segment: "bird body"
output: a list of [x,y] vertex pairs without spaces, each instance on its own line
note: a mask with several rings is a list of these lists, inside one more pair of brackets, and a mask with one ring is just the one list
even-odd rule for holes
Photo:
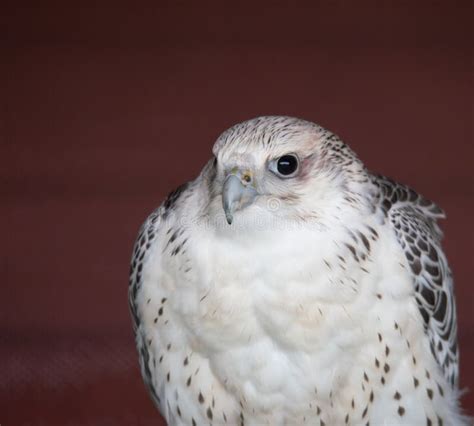
[[[284,117],[264,117],[239,124],[219,137],[214,149],[215,159],[210,161],[197,179],[175,191],[145,222],[138,237],[132,259],[130,301],[143,377],[160,411],[170,425],[259,425],[314,424],[321,425],[464,424],[458,407],[456,323],[451,274],[439,245],[440,233],[435,221],[443,212],[407,187],[369,173],[351,150],[335,136],[310,122]],[[297,171],[288,178],[277,174],[295,167],[288,153],[297,157]],[[274,159],[282,158],[276,172],[271,172]],[[428,322],[422,311],[428,311]]]

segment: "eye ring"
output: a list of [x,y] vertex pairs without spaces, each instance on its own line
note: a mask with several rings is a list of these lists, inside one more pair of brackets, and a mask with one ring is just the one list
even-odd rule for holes
[[299,160],[296,154],[286,154],[272,161],[270,165],[270,169],[276,174],[280,177],[285,178],[290,178],[294,176],[299,169]]

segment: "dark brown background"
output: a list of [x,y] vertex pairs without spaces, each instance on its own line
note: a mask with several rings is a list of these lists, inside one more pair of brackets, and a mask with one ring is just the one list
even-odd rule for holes
[[[211,146],[220,132],[238,121],[262,114],[287,114],[314,120],[346,139],[369,167],[407,183],[438,202],[447,212],[445,247],[456,277],[462,362],[461,382],[464,387],[474,387],[474,328],[472,278],[473,153],[472,100],[472,2],[371,2],[328,1],[301,3],[221,3],[187,6],[155,3],[154,7],[86,6],[72,8],[53,3],[39,7],[9,6],[1,12],[1,108],[0,113],[2,213],[2,288],[0,312],[0,424],[5,425],[157,425],[160,421],[141,383],[131,331],[126,298],[129,255],[139,224],[173,187],[196,176],[210,154]],[[473,414],[474,398],[472,391],[463,398],[463,405]]]

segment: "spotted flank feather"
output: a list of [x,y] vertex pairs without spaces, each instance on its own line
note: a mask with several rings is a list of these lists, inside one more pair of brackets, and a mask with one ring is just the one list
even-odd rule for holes
[[186,183],[170,193],[161,206],[151,213],[141,227],[134,245],[130,268],[129,283],[129,308],[131,313],[142,376],[144,381],[148,388],[154,402],[159,408],[161,402],[153,383],[153,374],[151,370],[150,352],[147,346],[147,340],[145,332],[140,326],[141,322],[137,297],[143,283],[143,270],[152,249],[157,234],[162,221],[166,219],[170,211],[186,188]]
[[137,301],[138,294],[143,282],[143,271],[144,265],[148,258],[153,241],[155,240],[156,230],[162,220],[163,209],[161,206],[152,213],[141,227],[134,246],[131,263],[129,279],[129,308],[131,313],[133,326],[139,358],[140,367],[143,379],[147,387],[154,402],[159,406],[160,401],[153,384],[153,377],[150,368],[150,355],[146,343],[146,337],[144,332],[140,325],[140,320],[139,307]]
[[148,217],[141,227],[135,242],[132,255],[129,278],[129,307],[132,315],[134,331],[136,332],[140,324],[140,319],[138,315],[138,309],[136,301],[137,294],[142,284],[142,278],[143,266],[146,260],[151,246],[155,238],[156,231],[161,221],[164,209],[163,207],[159,207]]
[[416,293],[416,299],[430,343],[430,348],[433,355],[448,381],[453,386],[457,386],[458,378],[458,360],[457,325],[452,275],[441,247],[442,233],[435,220],[445,217],[443,211],[434,203],[422,197],[409,187],[402,185],[382,176],[376,176],[373,181],[380,189],[380,206],[386,215],[393,228],[410,266]]

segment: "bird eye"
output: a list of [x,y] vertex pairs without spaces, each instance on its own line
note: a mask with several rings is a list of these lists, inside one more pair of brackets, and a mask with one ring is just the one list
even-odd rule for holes
[[276,170],[279,174],[283,176],[288,177],[294,174],[298,168],[298,159],[295,155],[289,154],[281,157],[276,160]]

